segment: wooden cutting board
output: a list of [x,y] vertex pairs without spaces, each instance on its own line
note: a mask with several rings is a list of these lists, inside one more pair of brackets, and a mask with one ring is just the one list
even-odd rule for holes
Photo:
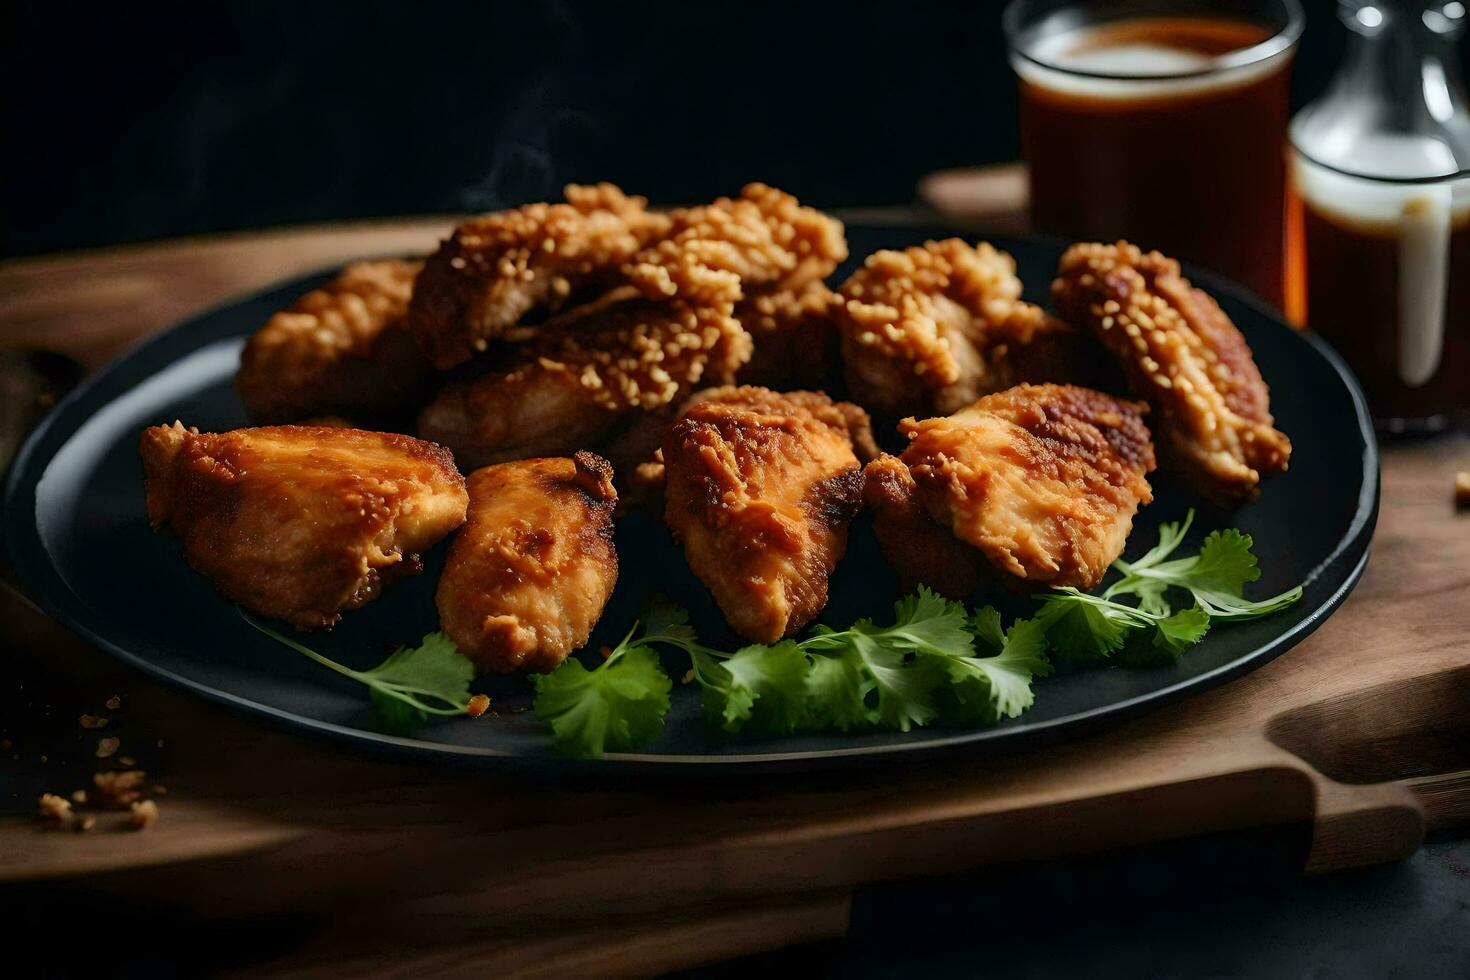
[[[114,830],[122,815],[109,815],[89,834],[47,832],[26,815],[0,820],[0,897],[9,902],[126,902],[133,910],[201,922],[296,915],[316,923],[287,953],[271,955],[269,969],[286,973],[454,975],[492,970],[514,976],[647,973],[843,934],[852,889],[869,882],[964,871],[993,863],[1050,858],[1225,830],[1280,825],[1310,827],[1309,871],[1324,871],[1400,858],[1414,852],[1427,829],[1470,824],[1470,517],[1453,510],[1453,472],[1470,468],[1470,439],[1463,436],[1386,450],[1380,523],[1363,584],[1319,631],[1281,659],[1222,688],[1078,742],[1004,758],[890,763],[836,774],[717,782],[591,785],[404,764],[268,727],[135,675],[52,624],[13,591],[0,589],[1,646],[20,688],[0,716],[1,758],[20,814],[41,788],[66,793],[85,784],[105,734],[168,788],[157,824],[142,834]],[[268,282],[363,255],[430,249],[449,218],[263,233],[0,264],[0,343],[42,343],[96,364],[147,331]],[[80,729],[81,713],[110,715],[108,730]]]

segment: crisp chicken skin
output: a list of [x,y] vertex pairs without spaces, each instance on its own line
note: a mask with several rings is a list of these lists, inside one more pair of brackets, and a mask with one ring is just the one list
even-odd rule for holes
[[1022,289],[1013,258],[985,243],[972,247],[957,237],[905,249],[876,251],[841,287],[833,316],[841,331],[844,371],[851,396],[870,411],[885,416],[947,414],[973,402],[977,398],[1027,380],[1067,380],[1074,372],[1071,362],[1074,334],[1065,324],[1020,298]]
[[752,337],[753,349],[751,359],[737,374],[738,383],[783,390],[827,389],[835,378],[834,365],[839,363],[839,336],[832,319],[832,311],[838,297],[822,281],[814,281],[796,289],[759,292],[748,296],[736,305],[734,314]]
[[510,364],[469,383],[449,385],[420,413],[418,432],[422,437],[448,446],[465,469],[518,458],[568,453],[597,444],[630,416],[672,405],[700,384],[727,383],[750,355],[750,337],[731,314],[731,306],[706,307],[636,300],[618,303],[541,334],[512,351]]
[[592,186],[568,185],[565,204],[538,203],[475,218],[459,226],[426,263],[416,283],[407,316],[407,327],[436,366],[448,369],[485,350],[489,342],[527,319],[539,320],[590,299],[621,284],[620,267],[650,241],[668,231],[669,218],[646,210],[644,198],[630,197],[609,183]]
[[[948,417],[903,421],[900,429],[912,440],[899,461],[887,456],[869,465],[867,501],[875,510],[880,545],[906,585],[921,583],[959,599],[985,578],[1092,589],[1124,548],[1137,508],[1153,499],[1146,476],[1155,466],[1152,443],[1142,418],[1147,407],[1079,386],[1023,385],[979,399],[974,405]],[[933,526],[946,530],[964,549],[938,545]]]
[[849,433],[850,416],[823,394],[812,392],[777,393],[764,388],[738,387],[703,394],[665,433],[662,449],[666,478],[665,520],[683,546],[692,571],[707,585],[732,628],[750,640],[769,644],[800,629],[820,613],[828,598],[828,579],[845,550],[848,525],[861,504],[861,469]]
[[674,211],[671,231],[641,252],[626,266],[627,279],[650,299],[678,297],[687,301],[708,303],[724,298],[733,284],[747,297],[763,292],[795,290],[829,275],[849,254],[842,223],[800,203],[794,196],[761,183],[750,183],[737,198],[721,198],[710,204]]
[[574,650],[585,644],[617,582],[618,564],[614,543],[612,514],[617,495],[613,487],[611,465],[595,454],[580,451],[574,457],[521,460],[478,469],[467,478],[470,499],[468,519],[452,542],[436,595],[441,627],[463,652],[482,668],[501,673],[523,670],[543,673],[553,670]]
[[349,264],[337,278],[300,298],[285,310],[274,314],[245,344],[234,386],[252,419],[264,423],[292,422],[329,413],[377,420],[400,412],[420,391],[432,369],[402,324],[422,261],[385,260]]
[[287,426],[240,429],[213,435],[175,424],[145,429],[141,439],[149,520],[155,531],[169,526],[182,540],[187,561],[227,597],[254,612],[284,620],[303,630],[331,626],[343,612],[371,602],[392,579],[421,571],[418,556],[464,522],[468,501],[465,484],[447,450],[408,436],[335,427]]
[[1090,243],[1071,246],[1063,255],[1052,291],[1057,311],[1073,325],[1094,335],[1123,366],[1134,392],[1154,406],[1152,426],[1159,439],[1162,456],[1210,498],[1226,504],[1254,499],[1262,478],[1287,469],[1291,451],[1290,439],[1275,428],[1269,408],[1269,393],[1243,336],[1213,299],[1182,276],[1178,262],[1122,241],[1114,245]]

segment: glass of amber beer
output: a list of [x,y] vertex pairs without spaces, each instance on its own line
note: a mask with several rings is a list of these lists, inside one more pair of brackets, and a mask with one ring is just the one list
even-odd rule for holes
[[1290,68],[1304,19],[1297,0],[1012,0],[1003,17],[1012,63],[1019,77],[1022,150],[1031,175],[1031,226],[1038,231],[1105,242],[1122,238],[1223,272],[1278,306],[1283,300],[1286,178],[1285,148],[1289,111]]

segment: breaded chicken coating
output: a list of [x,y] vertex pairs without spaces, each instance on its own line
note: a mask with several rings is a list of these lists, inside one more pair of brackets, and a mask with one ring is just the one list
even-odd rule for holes
[[738,373],[737,382],[780,390],[823,389],[830,388],[838,358],[839,335],[832,319],[833,307],[838,301],[836,296],[822,281],[814,281],[798,289],[756,293],[737,304],[734,315],[751,335],[753,344],[752,359]]
[[1213,299],[1182,276],[1178,262],[1121,241],[1114,245],[1082,244],[1071,246],[1062,257],[1052,291],[1058,313],[1075,326],[1094,335],[1124,368],[1134,392],[1154,406],[1152,426],[1160,442],[1161,455],[1210,498],[1226,504],[1254,499],[1262,478],[1288,469],[1291,441],[1275,427],[1269,408],[1269,393],[1243,336]]
[[407,317],[407,327],[436,366],[448,369],[485,350],[489,342],[523,321],[543,319],[620,284],[620,267],[646,244],[668,231],[669,218],[646,210],[644,198],[629,197],[609,183],[592,186],[568,185],[565,204],[538,203],[473,219],[459,226],[428,260],[416,283]]
[[636,256],[626,269],[628,279],[650,299],[677,297],[692,302],[712,303],[722,300],[733,284],[747,295],[797,289],[828,276],[848,254],[842,223],[811,208],[802,206],[794,196],[761,183],[746,185],[737,199],[721,198],[710,204],[674,211],[670,232]]
[[571,652],[585,644],[617,582],[618,564],[613,538],[612,512],[617,498],[608,461],[588,451],[571,457],[521,460],[478,469],[468,477],[469,517],[452,542],[436,595],[441,627],[464,654],[484,669],[501,673],[523,670],[544,673],[555,669]]
[[828,579],[845,550],[848,525],[861,504],[861,468],[853,450],[849,427],[851,417],[823,394],[812,392],[777,393],[764,388],[738,387],[706,393],[668,429],[661,449],[666,470],[666,521],[683,546],[692,571],[707,585],[732,628],[750,640],[769,644],[802,628],[823,610],[828,597]]
[[145,429],[139,446],[145,468],[148,516],[154,530],[170,527],[182,540],[187,561],[230,599],[251,611],[284,620],[303,630],[331,626],[343,611],[362,607],[394,579],[421,571],[418,556],[464,522],[468,500],[465,484],[447,450],[408,436],[332,427],[278,426],[205,434],[177,423]]
[[419,393],[432,368],[402,324],[422,261],[386,260],[350,264],[334,281],[308,293],[271,318],[246,341],[234,385],[251,417],[259,422],[288,422],[326,414],[341,414],[357,418],[381,418],[397,413]]
[[950,413],[985,395],[1027,380],[1065,380],[1072,372],[1070,358],[1073,335],[1067,326],[1021,298],[1022,287],[1012,257],[984,242],[974,247],[954,238],[905,249],[877,251],[841,286],[834,318],[841,331],[844,369],[851,397],[871,411],[883,415]]
[[449,446],[462,468],[470,469],[507,460],[572,452],[595,445],[631,413],[653,411],[677,402],[699,385],[727,383],[750,355],[750,337],[731,314],[729,306],[713,308],[635,300],[603,309],[585,318],[541,334],[511,352],[511,363],[472,382],[447,386],[420,414],[418,432],[422,437]]
[[[948,417],[903,421],[900,429],[912,440],[899,461],[886,456],[870,465],[867,501],[876,510],[880,545],[905,584],[921,583],[959,599],[983,579],[1093,589],[1124,548],[1137,508],[1153,499],[1146,476],[1155,466],[1152,442],[1142,419],[1146,407],[1087,388],[1049,385],[1023,385],[979,399],[974,405]],[[935,525],[967,547],[963,550],[936,544]],[[895,471],[900,463],[908,470],[911,482]]]

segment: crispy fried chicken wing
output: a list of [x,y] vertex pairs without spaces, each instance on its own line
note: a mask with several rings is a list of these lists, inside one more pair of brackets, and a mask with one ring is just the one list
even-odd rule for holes
[[496,462],[549,454],[565,454],[596,444],[634,413],[654,411],[677,402],[697,385],[728,382],[750,355],[750,337],[731,314],[729,304],[717,308],[637,300],[620,303],[540,335],[513,350],[511,364],[468,383],[447,386],[420,414],[418,431],[422,437],[448,445],[462,467],[470,469]]
[[505,674],[519,669],[546,673],[556,668],[570,652],[585,644],[617,582],[618,562],[613,540],[612,512],[616,499],[610,464],[595,454],[581,451],[571,458],[542,458],[503,463],[474,471],[468,478],[469,518],[452,542],[436,596],[441,626],[462,652],[483,668]]
[[666,521],[682,544],[693,571],[710,589],[733,629],[753,641],[770,643],[795,632],[819,614],[827,602],[828,579],[846,547],[847,527],[860,505],[862,476],[849,432],[851,415],[817,392],[776,393],[763,388],[739,387],[704,394],[667,430],[662,449],[666,472]]
[[1287,436],[1274,428],[1267,387],[1240,332],[1212,298],[1182,277],[1178,263],[1156,252],[1145,253],[1124,241],[1114,245],[1078,244],[1066,250],[1051,290],[1059,313],[1073,325],[1094,335],[1124,367],[1134,392],[1151,403],[1162,455],[1211,498],[1226,504],[1255,498],[1261,478],[1287,469],[1292,447]]
[[928,414],[953,412],[982,396],[1027,380],[1066,380],[1075,373],[1072,361],[1074,335],[1066,325],[1020,298],[1022,287],[1012,257],[984,242],[974,247],[954,237],[899,251],[885,250],[874,253],[841,287],[834,317],[841,332],[844,369],[851,396],[870,411],[887,416],[909,413]]
[[[1142,417],[1147,407],[1082,387],[1025,384],[984,398],[949,417],[903,421],[901,428],[911,441],[900,460],[883,457],[869,465],[867,501],[876,511],[880,544],[905,583],[921,582],[958,599],[982,579],[969,569],[994,570],[1004,580],[1091,589],[1123,550],[1137,508],[1153,499],[1146,476],[1155,466],[1153,447]],[[924,518],[968,547],[962,551],[942,544]]]
[[343,612],[371,602],[392,579],[420,571],[419,555],[464,522],[468,500],[464,481],[445,449],[407,436],[331,427],[285,426],[243,429],[208,435],[177,423],[145,429],[141,439],[150,525],[157,531],[167,525],[182,539],[187,560],[225,595],[251,611],[283,619],[304,630],[331,626]]
[[246,343],[234,385],[252,418],[262,422],[289,422],[318,415],[339,413],[358,418],[382,418],[399,412],[421,389],[432,368],[402,325],[421,262],[389,260],[355,263],[326,285],[306,294],[285,310],[273,315]]
[[637,255],[626,267],[627,278],[650,299],[678,297],[687,301],[709,303],[723,299],[733,284],[748,297],[757,293],[795,290],[829,275],[848,254],[842,223],[812,208],[801,206],[796,197],[762,183],[747,184],[737,199],[721,198],[710,204],[674,211],[671,231]]
[[825,284],[816,280],[798,289],[755,293],[736,305],[734,314],[753,338],[752,358],[736,375],[739,383],[785,390],[830,388],[834,365],[838,363],[839,337],[831,315],[838,298]]
[[645,210],[646,201],[605,183],[594,186],[568,185],[565,204],[538,203],[473,219],[459,226],[428,260],[416,283],[406,322],[419,345],[439,368],[453,367],[485,349],[490,341],[528,318],[543,318],[621,284],[620,267],[650,241],[668,231],[668,217]]

